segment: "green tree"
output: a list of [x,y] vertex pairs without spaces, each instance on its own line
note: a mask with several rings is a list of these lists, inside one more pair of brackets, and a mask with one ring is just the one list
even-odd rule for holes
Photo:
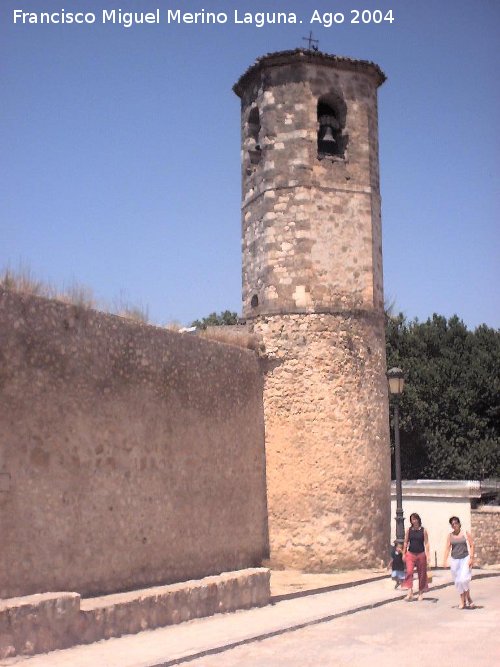
[[205,329],[210,326],[219,326],[234,325],[238,323],[238,316],[236,312],[227,310],[218,314],[214,312],[205,317],[200,320],[196,320],[191,323],[191,326],[195,326],[201,329]]
[[448,319],[435,314],[425,322],[407,322],[403,316],[387,317],[386,338],[388,367],[398,366],[404,370],[406,377],[405,390],[401,398],[400,423],[402,467],[403,478],[462,479],[480,479],[500,476],[500,332],[483,325],[471,332],[457,316]]

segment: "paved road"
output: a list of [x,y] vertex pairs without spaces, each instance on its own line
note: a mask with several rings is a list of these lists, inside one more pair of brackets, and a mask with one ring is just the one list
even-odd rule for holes
[[458,610],[458,596],[452,587],[428,593],[422,602],[410,602],[398,601],[379,607],[249,644],[189,662],[189,667],[307,667],[386,667],[391,664],[407,667],[425,667],[433,665],[456,667],[493,667],[500,664],[500,577],[473,581],[471,592],[478,608],[474,610]]

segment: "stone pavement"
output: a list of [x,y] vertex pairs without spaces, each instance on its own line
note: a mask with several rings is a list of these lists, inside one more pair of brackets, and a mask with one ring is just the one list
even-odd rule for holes
[[453,585],[425,594],[423,600],[410,603],[399,601],[277,635],[263,640],[250,642],[216,654],[206,655],[183,665],[191,667],[384,667],[400,665],[407,667],[446,665],[454,667],[491,667],[500,665],[500,577],[478,579],[473,582],[472,593],[476,606],[475,610],[458,610],[458,596]]
[[[271,588],[274,598],[269,606],[198,619],[181,624],[75,647],[32,657],[19,657],[0,661],[1,666],[19,665],[29,667],[166,667],[217,653],[230,647],[241,646],[257,640],[280,635],[295,629],[312,626],[396,601],[402,597],[402,592],[395,590],[387,572],[363,570],[346,573],[314,575],[288,571],[271,573]],[[450,585],[449,571],[439,570],[434,572],[432,588],[436,590]],[[475,579],[487,576],[500,576],[500,567],[474,572]]]

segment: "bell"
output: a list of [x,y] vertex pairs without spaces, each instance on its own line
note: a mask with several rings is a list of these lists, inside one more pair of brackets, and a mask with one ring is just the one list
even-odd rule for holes
[[324,134],[322,138],[322,141],[327,142],[336,143],[333,134],[332,129],[330,126],[326,126]]

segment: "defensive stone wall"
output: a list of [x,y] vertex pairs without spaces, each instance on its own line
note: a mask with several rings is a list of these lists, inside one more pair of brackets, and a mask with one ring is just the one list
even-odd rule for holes
[[483,506],[471,511],[472,525],[472,533],[475,544],[475,556],[476,564],[481,567],[500,563],[500,507],[496,506]]
[[46,299],[0,291],[0,598],[52,591],[74,591],[86,596],[182,581],[258,565],[267,554],[267,533],[264,437],[261,378],[257,356],[251,351],[127,321],[121,318]]

